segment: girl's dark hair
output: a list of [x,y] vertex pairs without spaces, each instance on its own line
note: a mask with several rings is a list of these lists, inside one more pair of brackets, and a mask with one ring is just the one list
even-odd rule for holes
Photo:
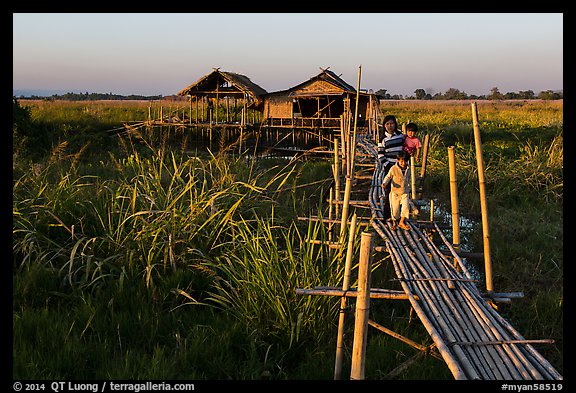
[[393,115],[387,115],[383,118],[382,125],[385,125],[389,120],[393,120],[396,124],[397,127],[398,123],[396,117]]
[[404,150],[402,150],[398,152],[397,157],[399,159],[401,159],[405,161],[409,161],[410,160],[410,156],[408,152]]
[[408,123],[406,126],[406,130],[409,131],[411,130],[415,132],[418,132],[418,127],[416,123]]

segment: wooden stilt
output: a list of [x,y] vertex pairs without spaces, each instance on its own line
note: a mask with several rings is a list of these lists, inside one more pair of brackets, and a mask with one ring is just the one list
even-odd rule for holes
[[456,173],[455,158],[454,145],[447,148],[448,152],[449,171],[450,185],[451,206],[452,222],[452,228],[453,236],[452,243],[454,248],[458,253],[460,250],[459,218],[458,203],[458,197],[457,186]]
[[417,199],[416,191],[416,176],[415,159],[412,155],[410,158],[410,170],[411,180],[410,178],[411,184],[411,199],[413,200]]
[[486,190],[485,190],[484,167],[482,153],[482,148],[478,118],[477,107],[476,102],[472,102],[472,109],[475,147],[478,175],[480,196],[482,220],[483,239],[484,251],[485,273],[486,291],[489,293],[493,292],[492,271],[492,266],[490,253],[489,230],[488,216]]
[[[347,299],[345,295],[341,299],[339,318],[335,364],[334,375],[334,380],[338,380],[341,378],[341,374],[343,355],[343,340],[344,332],[345,314],[347,303]],[[356,221],[357,217],[355,213],[352,217],[350,226],[348,243],[343,282],[342,289],[345,293],[349,289],[350,275],[356,227]]]
[[339,139],[335,137],[334,142],[334,184],[335,194],[336,208],[335,212],[336,216],[339,216],[339,206],[338,202],[340,199],[340,175],[341,171],[339,159],[340,152],[339,149]]
[[343,243],[344,236],[346,229],[348,217],[349,203],[350,199],[351,187],[351,177],[346,177],[345,191],[344,196],[344,201],[342,211],[340,229],[340,234],[339,241]]
[[353,178],[355,167],[356,144],[357,140],[357,124],[359,108],[360,80],[361,82],[361,64],[358,70],[358,75],[357,88],[355,108],[354,127],[351,146],[350,147],[350,157],[351,155],[350,161],[351,161],[350,165],[351,170],[350,171],[350,177]]
[[361,242],[358,277],[358,295],[356,302],[354,337],[352,356],[351,373],[350,380],[363,380],[365,372],[365,358],[370,301],[370,288],[371,258],[373,243],[373,233],[364,231],[361,235]]

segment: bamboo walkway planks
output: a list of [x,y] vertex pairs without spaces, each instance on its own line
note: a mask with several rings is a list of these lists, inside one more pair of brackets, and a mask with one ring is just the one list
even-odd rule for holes
[[[392,260],[397,277],[412,306],[456,379],[505,380],[562,380],[563,378],[554,368],[531,344],[542,340],[526,340],[482,297],[465,265],[450,244],[443,238],[454,258],[450,259],[431,241],[427,227],[410,222],[411,229],[407,231],[401,229],[391,230],[383,215],[383,204],[380,185],[384,176],[383,168],[378,161],[375,143],[360,136],[356,145],[366,153],[373,156],[376,162],[369,194],[369,200],[372,210],[372,226],[384,241]],[[434,228],[441,233],[435,223]]]

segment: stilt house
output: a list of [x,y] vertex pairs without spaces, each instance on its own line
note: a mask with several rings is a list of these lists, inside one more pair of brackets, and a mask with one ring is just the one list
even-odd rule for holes
[[[349,118],[354,117],[357,93],[356,89],[327,68],[322,70],[319,74],[306,81],[286,90],[268,93],[263,96],[263,121],[266,125],[276,127],[302,127],[325,128],[340,128],[341,116],[349,114]],[[358,122],[358,127],[367,127],[370,119],[377,119],[379,113],[377,97],[373,94],[359,91]]]
[[[245,125],[249,108],[253,111],[261,112],[263,102],[262,97],[267,93],[265,89],[253,82],[246,76],[236,73],[222,71],[218,68],[213,68],[212,72],[202,77],[198,81],[179,91],[176,95],[185,96],[189,96],[191,105],[196,104],[196,113],[201,113],[203,120],[209,120],[216,123],[225,122],[227,123],[237,121]],[[209,118],[213,112],[213,118]]]
[[[273,127],[302,128],[320,128],[335,129],[340,127],[343,118],[350,122],[355,112],[357,93],[356,89],[327,68],[308,80],[289,89],[270,93],[243,75],[224,71],[214,68],[212,72],[201,78],[196,82],[178,92],[177,95],[190,97],[190,106],[196,105],[196,122],[208,121],[212,124],[223,124],[238,123],[243,126],[249,123]],[[376,129],[380,112],[376,95],[363,91],[359,91],[358,119],[357,124],[359,128]],[[253,119],[249,122],[249,115]]]

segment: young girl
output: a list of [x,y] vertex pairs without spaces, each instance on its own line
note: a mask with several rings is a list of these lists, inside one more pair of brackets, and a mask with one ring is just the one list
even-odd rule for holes
[[389,199],[392,222],[392,229],[396,230],[396,223],[399,219],[398,227],[407,230],[411,228],[406,224],[406,220],[409,216],[410,209],[409,204],[409,194],[411,189],[409,161],[410,157],[406,151],[403,150],[398,153],[396,162],[391,168],[384,178],[381,186],[383,194],[387,185],[391,183],[391,189],[388,195]]
[[418,126],[414,123],[408,123],[406,126],[406,136],[404,140],[403,150],[407,151],[411,156],[417,158],[420,149],[422,145],[420,141],[416,136],[416,134],[418,131]]

